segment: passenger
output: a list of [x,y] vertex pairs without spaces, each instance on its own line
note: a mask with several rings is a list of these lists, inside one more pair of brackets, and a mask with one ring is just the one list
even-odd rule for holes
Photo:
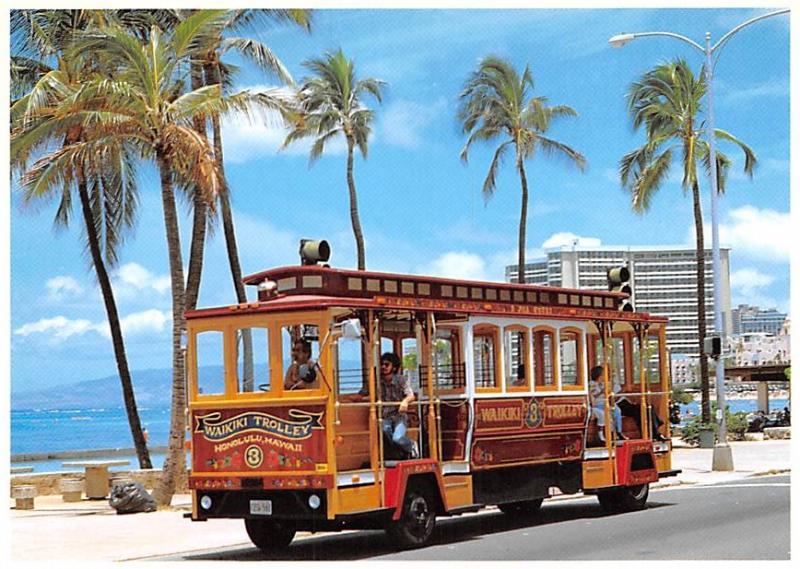
[[[624,397],[617,399],[616,403],[621,412],[622,416],[632,417],[636,423],[640,433],[642,432],[640,404],[632,402]],[[663,422],[658,416],[653,407],[649,408],[649,422],[653,440],[662,441],[666,440],[659,430]]]
[[400,359],[396,354],[388,352],[381,355],[381,378],[380,385],[382,402],[400,402],[399,406],[393,405],[384,406],[382,412],[382,430],[385,436],[412,458],[418,458],[419,454],[417,444],[406,436],[408,421],[407,412],[409,404],[414,401],[415,397],[408,378],[399,373],[400,369]]
[[311,343],[303,339],[299,339],[294,342],[291,354],[293,362],[287,370],[285,375],[284,386],[284,390],[312,389],[316,388],[316,364],[311,358]]
[[[596,418],[599,431],[599,437],[601,441],[605,442],[604,426],[605,426],[605,410],[606,400],[604,383],[602,378],[603,370],[603,366],[596,366],[591,371],[591,379],[589,385],[589,391],[592,415]],[[615,406],[613,410],[613,415],[614,425],[618,438],[622,440],[627,440],[627,438],[622,432],[622,415],[619,408]]]

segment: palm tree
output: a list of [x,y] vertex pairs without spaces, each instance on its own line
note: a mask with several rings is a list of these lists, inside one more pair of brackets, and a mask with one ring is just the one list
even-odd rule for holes
[[381,89],[386,83],[374,78],[356,79],[354,64],[341,49],[333,53],[328,53],[322,58],[307,60],[303,65],[314,75],[305,78],[298,94],[300,113],[294,120],[294,126],[284,142],[284,147],[298,139],[314,136],[315,140],[310,151],[310,164],[314,163],[323,153],[327,142],[344,134],[347,146],[347,168],[346,172],[349,194],[351,224],[356,242],[358,270],[366,270],[364,240],[359,217],[356,188],[353,173],[354,150],[357,146],[365,160],[368,153],[368,141],[375,112],[363,105],[362,96],[369,94],[381,103]]
[[[229,52],[234,52],[246,58],[266,74],[275,76],[281,83],[293,85],[293,80],[288,70],[268,46],[251,38],[227,36],[223,37],[221,32],[206,49],[205,53],[197,61],[198,72],[192,74],[194,88],[195,77],[202,78],[202,84],[223,86],[229,82],[234,71],[222,62],[222,57]],[[214,153],[220,181],[219,201],[222,224],[232,281],[238,302],[243,303],[247,301],[239,258],[229,189],[224,171],[224,160],[220,118],[218,114],[211,114]],[[271,21],[294,24],[310,31],[310,11],[301,9],[292,10],[270,9],[231,10],[222,32],[237,31],[254,23],[266,25]],[[195,235],[200,242],[206,226],[198,220],[197,206],[195,206],[195,220],[192,243],[192,252],[187,279],[187,309],[193,309],[196,304],[200,280],[200,267],[202,263],[202,248],[196,252]],[[252,336],[248,328],[240,332],[243,346],[243,390],[250,391],[253,387]],[[272,93],[262,93],[262,98],[272,97],[275,101],[264,104],[284,110],[286,103]],[[198,262],[193,262],[197,256]]]
[[48,182],[59,165],[99,151],[115,141],[123,141],[131,145],[140,157],[154,160],[159,174],[171,280],[173,369],[171,424],[168,451],[163,474],[155,490],[155,498],[159,504],[169,505],[178,478],[185,469],[184,439],[186,394],[184,384],[185,370],[180,338],[184,330],[185,290],[182,257],[174,192],[174,184],[194,185],[212,207],[219,188],[219,177],[212,150],[205,138],[191,128],[193,118],[234,110],[247,112],[260,101],[246,92],[223,98],[220,86],[209,86],[183,93],[185,83],[182,76],[186,69],[183,63],[218,33],[225,20],[225,10],[210,10],[196,13],[182,21],[167,35],[154,26],[147,42],[143,44],[120,28],[107,28],[79,40],[69,56],[77,56],[94,51],[99,52],[114,70],[113,75],[94,79],[84,85],[75,103],[86,109],[83,124],[90,133],[84,142],[70,145],[39,161],[33,170],[32,178]]
[[496,149],[482,188],[484,199],[489,200],[495,192],[497,172],[507,150],[513,146],[515,153],[515,163],[521,182],[521,207],[519,229],[518,262],[518,282],[524,282],[525,252],[528,200],[528,185],[524,162],[534,157],[537,149],[547,154],[563,157],[583,171],[586,165],[584,156],[569,146],[546,136],[553,120],[565,116],[578,116],[571,107],[564,105],[548,106],[546,97],[530,97],[534,87],[532,74],[527,64],[521,76],[509,61],[490,56],[481,60],[477,68],[468,78],[460,95],[459,119],[468,138],[461,154],[462,161],[467,162],[470,146],[477,141],[489,142],[499,138],[503,141]]
[[[700,138],[704,128],[700,118],[706,86],[702,72],[697,79],[684,59],[677,59],[657,66],[631,85],[628,94],[628,107],[634,128],[644,127],[647,139],[644,145],[622,157],[619,168],[622,187],[631,193],[633,210],[639,213],[649,210],[654,196],[666,180],[674,157],[679,158],[682,169],[681,188],[692,195],[696,240],[697,288],[697,307],[702,401],[702,422],[709,423],[711,419],[709,400],[709,370],[704,348],[706,328],[705,277],[705,252],[700,190],[697,170],[699,162],[709,173],[711,164],[708,142]],[[732,143],[740,148],[744,155],[744,172],[751,177],[756,163],[756,156],[748,146],[726,131],[716,129],[715,136],[720,140]],[[724,191],[726,176],[732,162],[718,150],[717,157],[719,192]]]
[[[116,144],[108,147],[104,153],[86,157],[86,161],[63,165],[64,169],[57,176],[65,182],[61,187],[31,184],[24,185],[24,201],[61,196],[55,220],[56,225],[69,225],[73,191],[77,190],[85,230],[86,244],[103,298],[128,421],[140,468],[151,469],[152,465],[140,421],[115,299],[107,268],[115,265],[124,235],[132,226],[137,204],[134,163],[127,147]],[[78,10],[12,10],[11,18],[16,55],[12,56],[12,96],[18,97],[12,104],[12,140],[11,145],[12,167],[25,172],[28,157],[35,149],[54,141],[66,147],[83,139],[81,125],[60,122],[51,111],[80,90],[81,84],[97,66],[96,57],[65,59],[62,54],[78,33],[99,22],[102,17],[98,12]],[[57,64],[55,68],[48,66],[49,60]]]

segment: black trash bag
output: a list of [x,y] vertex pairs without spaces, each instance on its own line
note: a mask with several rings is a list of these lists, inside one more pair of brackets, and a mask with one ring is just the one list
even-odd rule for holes
[[118,514],[122,514],[154,511],[157,509],[154,498],[149,494],[141,483],[135,482],[131,482],[122,484],[115,485],[112,489],[109,501],[110,506],[116,510]]

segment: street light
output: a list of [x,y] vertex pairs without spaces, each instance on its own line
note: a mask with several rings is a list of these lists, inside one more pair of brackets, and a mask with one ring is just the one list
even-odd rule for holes
[[[712,47],[710,31],[705,33],[705,47],[680,34],[668,32],[647,32],[618,34],[608,40],[612,47],[619,48],[640,37],[659,36],[671,37],[687,43],[705,55],[705,72],[707,89],[708,115],[706,132],[711,156],[711,170],[710,174],[711,196],[712,253],[714,288],[714,313],[715,327],[718,333],[722,332],[720,259],[717,205],[718,196],[717,167],[714,130],[713,63],[712,55],[723,47],[732,36],[742,29],[758,21],[774,16],[789,13],[788,9],[775,11],[752,18],[735,27],[727,33]],[[730,447],[727,443],[727,425],[724,411],[725,407],[724,364],[723,358],[719,355],[716,359],[717,412],[719,423],[719,441],[714,447],[712,465],[712,470],[727,471],[733,470],[733,461]]]

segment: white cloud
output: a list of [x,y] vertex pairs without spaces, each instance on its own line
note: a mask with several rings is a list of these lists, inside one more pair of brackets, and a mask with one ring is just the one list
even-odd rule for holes
[[577,240],[576,246],[587,247],[597,247],[601,246],[601,241],[599,238],[591,237],[582,237],[570,232],[559,232],[552,235],[541,244],[542,249],[558,248],[566,246],[570,246]]
[[40,319],[39,321],[25,324],[14,331],[14,335],[26,336],[37,333],[44,333],[51,334],[54,340],[62,341],[74,335],[82,335],[92,330],[99,331],[96,326],[86,319],[78,319],[72,320],[62,316],[55,316],[57,317],[46,319]]
[[47,281],[46,286],[49,298],[53,300],[60,300],[69,295],[76,296],[83,293],[83,289],[73,277],[67,276],[57,276]]
[[[758,260],[782,263],[789,263],[793,232],[791,226],[789,213],[768,209],[759,209],[750,205],[729,211],[726,221],[719,225],[719,236],[721,247],[731,247],[733,254]],[[707,247],[711,247],[711,226],[708,222],[704,227]],[[692,225],[687,232],[687,243],[695,243],[694,227]]]
[[445,110],[446,104],[445,98],[441,98],[433,104],[422,104],[405,100],[396,101],[385,109],[381,114],[382,118],[379,131],[381,139],[392,145],[408,148],[418,148],[425,139],[424,130],[433,120]]
[[417,273],[427,275],[458,279],[486,280],[486,263],[483,258],[478,255],[462,251],[458,252],[447,252],[425,265],[420,267]]
[[144,311],[130,314],[121,319],[120,323],[122,328],[123,334],[132,335],[148,332],[160,332],[164,330],[167,324],[171,322],[171,313],[154,309],[150,309]]
[[723,97],[728,101],[732,103],[738,103],[754,101],[761,102],[766,98],[788,98],[790,93],[789,81],[786,77],[782,79],[771,81],[747,87],[727,88],[723,89]]
[[149,290],[153,290],[161,294],[163,294],[170,290],[171,283],[169,275],[155,275],[148,270],[137,263],[132,262],[121,266],[118,270],[116,276],[118,288],[123,295],[131,291],[125,289],[133,289],[138,292]]
[[[35,322],[25,324],[14,330],[14,334],[20,336],[27,336],[38,333],[48,336],[51,342],[57,343],[62,342],[73,336],[81,336],[90,332],[96,333],[106,337],[110,337],[110,329],[107,321],[94,323],[86,319],[70,319],[60,315],[53,318],[41,319]],[[153,309],[130,314],[119,320],[124,335],[134,335],[153,332],[162,332],[165,328],[166,324],[171,321],[170,313]]]
[[[311,138],[298,141],[281,150],[282,145],[289,131],[277,112],[265,111],[250,117],[239,115],[233,115],[226,118],[222,125],[222,135],[225,161],[234,164],[240,164],[262,157],[274,156],[278,154],[307,156],[313,142]],[[262,92],[269,91],[282,97],[291,96],[291,90],[263,85],[255,85],[243,88],[253,92]],[[326,146],[325,155],[340,155],[345,153],[346,145],[343,138],[331,140]]]
[[730,276],[731,288],[740,291],[744,296],[752,293],[758,289],[768,286],[774,282],[775,278],[761,272],[756,269],[740,269],[732,272]]

